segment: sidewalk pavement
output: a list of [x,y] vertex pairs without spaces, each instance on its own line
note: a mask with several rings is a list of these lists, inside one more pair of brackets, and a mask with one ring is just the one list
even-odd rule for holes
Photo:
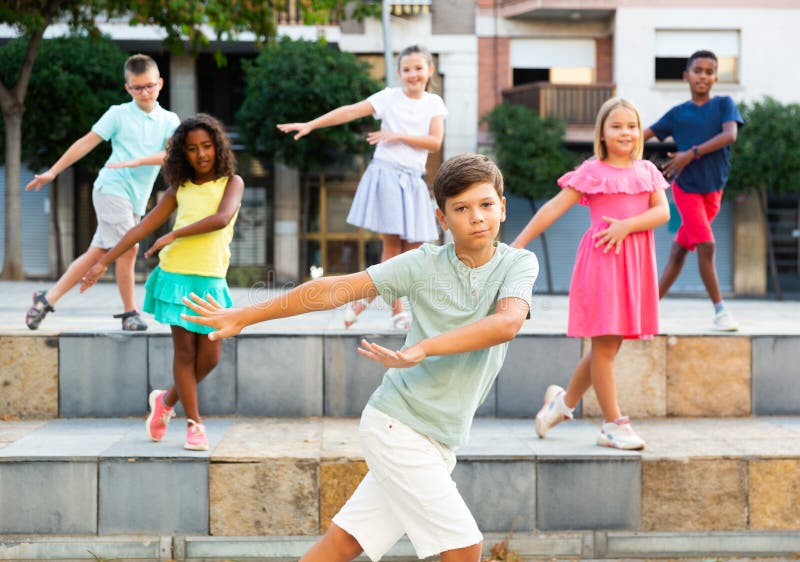
[[[76,288],[66,294],[55,306],[56,312],[49,314],[38,331],[28,330],[24,323],[25,313],[31,304],[31,296],[34,290],[48,288],[49,282],[22,281],[18,282],[0,281],[0,334],[12,335],[46,335],[64,332],[103,332],[120,330],[120,321],[111,316],[122,311],[121,303],[115,283],[101,283],[81,295]],[[731,311],[740,325],[739,335],[800,335],[800,300],[783,301],[735,298],[725,299]],[[668,297],[661,302],[660,330],[662,334],[679,335],[720,335],[725,333],[711,331],[713,308],[707,298]],[[339,309],[305,314],[248,327],[244,333],[316,333],[345,330],[343,323],[343,311]],[[567,295],[534,295],[534,306],[531,319],[526,321],[521,334],[561,335],[566,333],[568,302]],[[389,331],[390,307],[380,299],[376,299],[348,331],[355,333]],[[234,306],[246,306],[282,293],[285,290],[255,286],[248,288],[231,288]],[[153,333],[169,332],[169,327],[158,323],[149,314],[143,314]],[[136,292],[137,302],[140,308],[144,297],[143,285],[137,285]]]

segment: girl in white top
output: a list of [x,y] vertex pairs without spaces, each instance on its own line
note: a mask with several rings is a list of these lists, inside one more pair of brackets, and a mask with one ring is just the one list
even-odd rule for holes
[[[294,139],[298,140],[315,129],[347,123],[371,114],[381,121],[381,130],[367,134],[367,141],[376,147],[372,161],[360,181],[347,220],[350,224],[381,233],[383,245],[381,262],[438,238],[435,214],[427,186],[423,179],[428,153],[441,150],[447,110],[441,97],[426,90],[434,71],[433,58],[427,50],[415,45],[402,50],[398,60],[398,75],[403,86],[396,88],[387,88],[358,103],[337,108],[309,122],[280,124],[277,128],[286,133],[295,132]],[[392,327],[407,330],[410,324],[410,316],[399,299],[392,304]],[[369,302],[362,300],[349,304],[345,314],[345,325],[349,327]]]

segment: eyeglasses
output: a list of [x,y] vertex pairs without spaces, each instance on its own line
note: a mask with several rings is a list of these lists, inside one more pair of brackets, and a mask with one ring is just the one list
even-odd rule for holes
[[127,86],[131,91],[136,94],[140,94],[145,91],[150,92],[158,88],[159,84],[157,83],[151,83],[146,85],[136,86]]

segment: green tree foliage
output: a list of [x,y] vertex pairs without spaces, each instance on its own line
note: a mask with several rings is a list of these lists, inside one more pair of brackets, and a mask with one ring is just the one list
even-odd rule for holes
[[[122,18],[134,25],[152,25],[162,28],[167,34],[164,43],[173,50],[181,50],[187,43],[192,50],[208,45],[211,39],[228,39],[243,31],[252,31],[260,42],[270,39],[275,35],[275,11],[287,3],[283,0],[207,0],[200,2],[193,0],[15,0],[0,2],[0,24],[7,24],[16,30],[26,43],[25,53],[18,71],[0,82],[0,101],[5,129],[5,181],[6,189],[5,212],[5,243],[2,279],[22,279],[20,172],[21,164],[22,124],[32,70],[39,53],[45,30],[56,21],[67,23],[73,30],[84,30],[92,35],[100,34],[95,23],[98,17],[109,18]],[[348,0],[299,0],[299,5],[307,23],[317,22],[324,17],[342,18]],[[360,5],[368,3],[357,1],[355,15],[364,15],[370,11]],[[213,32],[213,38],[206,35],[207,28]]]
[[245,142],[252,150],[280,160],[289,165],[305,170],[321,170],[354,154],[363,153],[370,149],[363,132],[375,129],[374,121],[369,118],[334,127],[316,130],[299,141],[293,141],[293,135],[283,133],[275,126],[280,123],[305,122],[340,106],[352,104],[362,100],[380,89],[381,85],[369,76],[367,64],[358,60],[354,55],[339,51],[321,42],[296,41],[285,38],[266,46],[255,60],[245,66],[246,81],[245,100],[237,116]]
[[740,104],[740,109],[746,125],[740,129],[736,143],[732,144],[731,171],[725,190],[727,195],[757,191],[776,194],[800,192],[800,104],[794,103],[784,105],[772,98],[768,97],[750,104]]
[[740,131],[736,143],[732,146],[731,171],[724,194],[730,196],[742,193],[757,193],[765,227],[768,257],[768,266],[776,298],[781,301],[782,294],[768,217],[768,194],[796,193],[800,191],[800,103],[782,104],[773,98],[768,97],[748,105],[744,103],[739,105],[745,124]]
[[503,173],[506,186],[510,193],[532,200],[550,199],[558,190],[556,179],[576,165],[576,155],[564,146],[565,126],[561,121],[553,117],[542,118],[534,111],[523,106],[504,103],[497,106],[484,118],[494,136],[494,153],[498,164]]
[[[31,77],[25,117],[22,129],[22,158],[32,169],[40,170],[55,162],[74,141],[85,134],[109,106],[129,101],[130,97],[123,88],[123,65],[128,55],[107,37],[90,38],[84,35],[44,40]],[[20,38],[12,41],[0,48],[0,74],[6,87],[10,87],[10,77],[16,75],[25,53],[26,41]],[[108,157],[111,148],[104,143],[81,160],[80,164],[88,169],[98,170]],[[4,163],[5,146],[3,126],[0,122],[0,164]]]
[[[558,192],[557,179],[576,164],[576,155],[564,146],[565,126],[561,121],[553,117],[542,118],[534,111],[524,106],[504,103],[497,106],[484,117],[494,138],[494,151],[497,162],[503,173],[505,186],[510,193],[527,199],[534,214],[537,210],[536,200],[548,199]],[[542,232],[541,239],[544,262],[544,269],[548,292],[553,289],[551,266],[546,234]]]

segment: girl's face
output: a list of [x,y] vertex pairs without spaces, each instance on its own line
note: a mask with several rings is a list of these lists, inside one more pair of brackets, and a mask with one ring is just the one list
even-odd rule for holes
[[631,158],[641,133],[636,113],[623,106],[618,106],[609,113],[603,125],[601,140],[605,145],[609,161],[623,163],[627,163]]
[[201,183],[216,179],[214,171],[216,156],[216,148],[212,138],[208,131],[202,128],[196,128],[187,133],[184,146],[184,150],[187,160],[195,173],[194,182]]
[[425,90],[427,84],[434,70],[432,66],[428,63],[427,57],[421,53],[412,53],[404,56],[400,61],[398,72],[404,91],[410,97],[417,98],[422,96]]

